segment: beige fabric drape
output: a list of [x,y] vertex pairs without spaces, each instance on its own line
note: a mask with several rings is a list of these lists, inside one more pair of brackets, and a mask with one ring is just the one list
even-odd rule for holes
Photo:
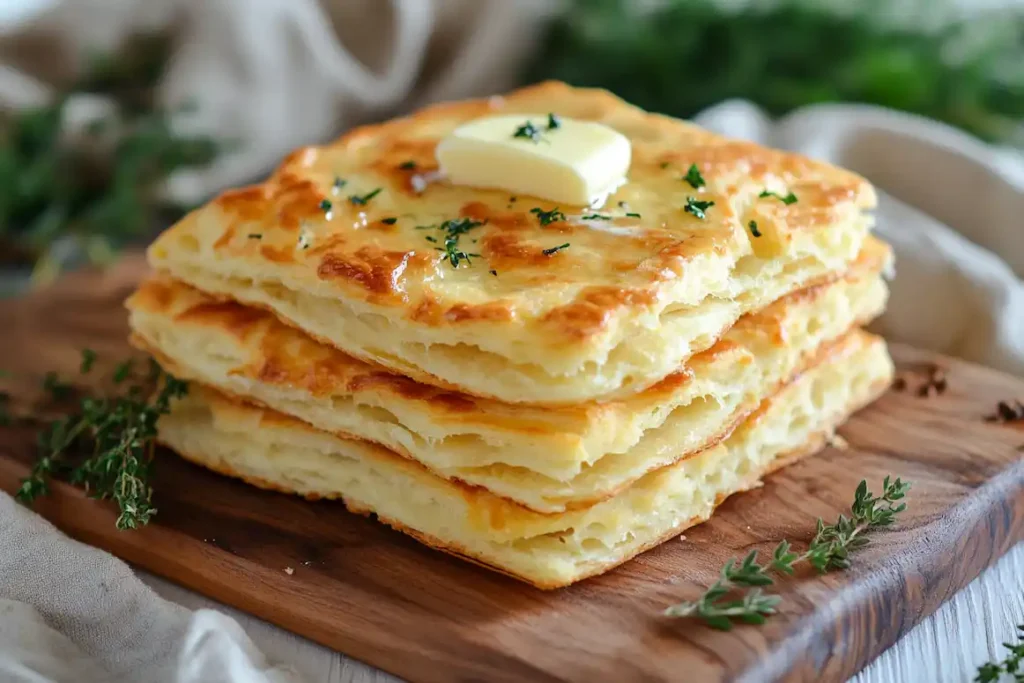
[[[330,139],[340,130],[432,101],[500,92],[511,87],[518,71],[534,47],[542,20],[555,8],[549,0],[61,0],[26,21],[0,31],[0,108],[40,104],[83,69],[90,51],[114,51],[133,33],[169,29],[176,52],[159,87],[159,97],[166,105],[195,102],[195,111],[175,116],[182,131],[201,131],[237,143],[237,149],[204,171],[174,176],[168,189],[172,198],[191,203],[220,188],[247,181],[268,172],[283,155],[299,145]],[[82,126],[107,110],[103,102],[83,96],[69,106],[70,127]]]

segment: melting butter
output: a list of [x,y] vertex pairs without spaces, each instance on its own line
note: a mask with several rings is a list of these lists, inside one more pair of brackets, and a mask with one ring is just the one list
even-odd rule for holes
[[436,155],[441,171],[452,184],[507,191],[516,195],[527,195],[566,205],[596,207],[624,181],[631,159],[630,142],[624,135],[600,123],[541,115],[500,115],[476,119],[457,128],[437,146]]

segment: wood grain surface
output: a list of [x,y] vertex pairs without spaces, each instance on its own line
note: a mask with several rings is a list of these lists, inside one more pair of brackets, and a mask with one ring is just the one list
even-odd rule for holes
[[[561,591],[545,593],[434,552],[369,520],[346,513],[340,504],[308,502],[257,490],[196,468],[163,451],[158,457],[157,518],[139,532],[115,532],[113,509],[62,485],[37,509],[74,537],[107,549],[145,569],[412,681],[493,680],[846,680],[1024,536],[1024,427],[985,422],[999,400],[1024,396],[1023,383],[984,369],[897,346],[893,353],[910,382],[907,390],[888,394],[841,429],[849,448],[830,448],[768,478],[763,488],[727,500],[713,519],[611,573]],[[693,598],[714,579],[724,560],[756,548],[767,552],[783,536],[803,544],[812,536],[814,517],[830,519],[845,509],[860,478],[876,487],[889,472],[913,482],[908,509],[894,529],[877,534],[849,571],[820,576],[804,573],[777,586],[784,599],[780,614],[763,627],[741,627],[727,634],[658,616],[674,600]],[[131,261],[105,277],[82,275],[26,299],[0,303],[0,365],[29,376],[53,368],[73,370],[81,347],[90,346],[112,360],[126,352],[124,314],[119,304],[141,269]],[[33,434],[24,428],[0,429],[0,489],[13,490],[31,458]],[[934,363],[946,369],[948,391],[923,399],[915,391]]]

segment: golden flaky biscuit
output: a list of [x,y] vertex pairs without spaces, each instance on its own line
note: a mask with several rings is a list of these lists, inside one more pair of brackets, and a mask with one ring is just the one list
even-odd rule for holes
[[[148,250],[151,264],[202,290],[270,310],[315,337],[355,356],[429,384],[512,402],[556,404],[627,395],[659,382],[695,353],[708,348],[740,316],[847,266],[858,254],[872,220],[865,212],[876,203],[872,186],[854,174],[803,157],[717,136],[688,123],[639,110],[606,92],[548,82],[501,97],[433,106],[409,117],[355,129],[332,144],[296,150],[266,182],[225,193],[163,234]],[[554,113],[607,124],[630,138],[633,157],[627,180],[598,211],[610,220],[582,219],[592,208],[560,206],[567,219],[543,225],[533,210],[552,211],[551,203],[501,192],[453,186],[436,177],[435,147],[441,138],[468,119],[496,113]],[[437,227],[449,220],[465,220],[457,249],[475,255],[455,268],[439,249],[446,233]],[[714,203],[702,219],[684,209],[690,197]],[[696,163],[707,185],[694,189],[682,176]],[[544,251],[564,243],[571,245],[554,253]],[[791,191],[797,202],[781,201]]]
[[301,419],[322,430],[373,441],[421,462],[439,475],[477,485],[542,512],[558,512],[606,498],[638,478],[725,437],[747,414],[817,355],[820,348],[843,336],[851,327],[868,322],[883,310],[888,292],[880,275],[890,251],[873,238],[855,266],[837,280],[794,293],[755,313],[746,314],[714,347],[691,358],[687,365],[649,389],[617,401],[547,408],[497,402],[426,386],[352,358],[278,321],[272,314],[231,302],[222,302],[164,276],[146,281],[128,303],[134,343],[155,356],[172,374],[266,406]]
[[461,555],[544,588],[559,587],[607,570],[686,528],[708,518],[725,496],[754,486],[761,477],[793,458],[812,452],[852,412],[877,397],[890,382],[894,370],[882,340],[857,330],[833,347],[832,353],[769,399],[724,442],[691,457],[649,473],[617,495],[587,508],[558,514],[539,514],[481,489],[440,478],[415,462],[366,441],[343,439],[276,412],[235,401],[198,385],[159,422],[160,440],[190,460],[259,486],[315,498],[342,498],[353,511],[375,513],[380,520],[435,547]]

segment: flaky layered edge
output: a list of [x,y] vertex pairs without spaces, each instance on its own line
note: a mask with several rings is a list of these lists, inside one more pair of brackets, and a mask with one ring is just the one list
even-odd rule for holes
[[651,472],[617,495],[591,507],[556,515],[541,515],[479,489],[441,479],[415,463],[366,442],[347,440],[315,430],[302,422],[199,388],[160,423],[160,440],[197,464],[266,488],[317,498],[341,498],[352,511],[376,514],[383,522],[428,544],[544,588],[556,588],[605,571],[710,516],[717,505],[728,496],[754,486],[761,477],[794,459],[814,451],[845,417],[877,397],[891,381],[893,368],[882,340],[857,331],[848,337],[848,350],[807,371],[760,407],[727,441],[698,455]]

